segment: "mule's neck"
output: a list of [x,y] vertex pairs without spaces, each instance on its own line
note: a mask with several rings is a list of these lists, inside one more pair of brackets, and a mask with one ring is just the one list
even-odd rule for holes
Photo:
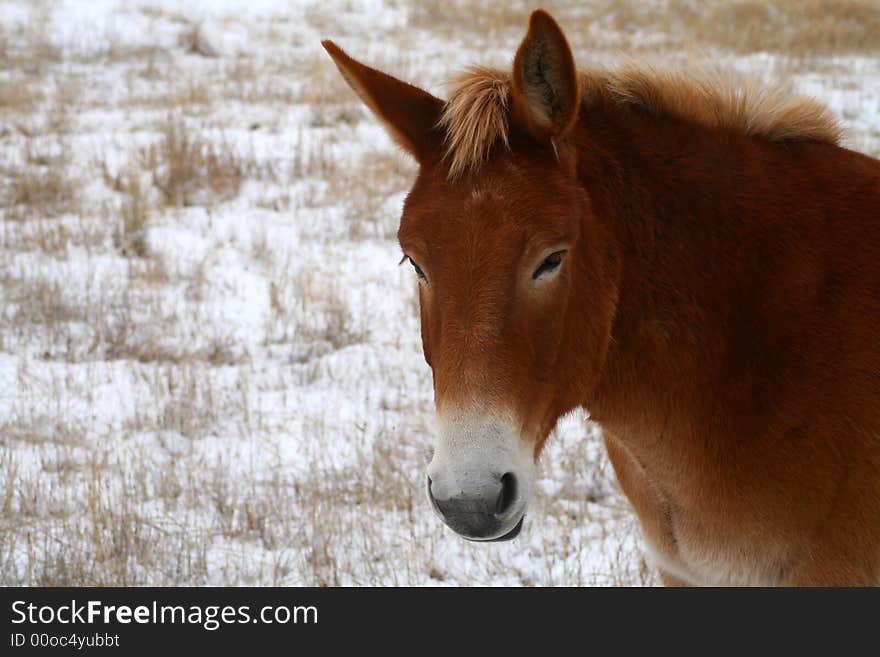
[[[648,115],[598,107],[583,113],[574,137],[580,153],[579,176],[591,200],[593,212],[615,238],[620,261],[619,295],[609,349],[598,385],[585,406],[592,416],[613,433],[643,436],[645,440],[673,440],[675,436],[711,441],[711,436],[690,436],[698,425],[703,433],[748,432],[772,414],[772,399],[789,391],[781,389],[783,373],[797,374],[799,337],[790,333],[791,315],[801,312],[800,300],[790,295],[792,277],[815,275],[803,269],[804,257],[785,237],[801,227],[792,224],[785,205],[786,183],[771,172],[796,158],[786,147]],[[766,199],[762,207],[753,205],[754,198]]]

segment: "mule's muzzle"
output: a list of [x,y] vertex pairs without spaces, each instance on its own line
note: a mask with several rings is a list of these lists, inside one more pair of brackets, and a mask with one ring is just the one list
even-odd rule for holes
[[442,485],[428,477],[427,482],[427,493],[434,509],[451,529],[464,538],[474,541],[505,541],[516,537],[521,530],[524,517],[523,506],[520,502],[516,476],[512,473],[506,473],[499,477],[492,476],[467,490],[457,489]]
[[524,523],[525,513],[520,518],[519,522],[515,525],[513,529],[506,534],[497,538],[492,539],[488,539],[488,542],[503,542],[511,540],[517,537],[521,531]]

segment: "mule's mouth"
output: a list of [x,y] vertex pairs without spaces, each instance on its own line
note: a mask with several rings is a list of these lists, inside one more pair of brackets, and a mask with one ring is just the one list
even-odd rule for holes
[[464,537],[468,540],[475,542],[504,542],[509,541],[517,537],[521,532],[524,522],[525,514],[523,514],[517,524],[508,532],[502,536],[491,539],[480,539]]

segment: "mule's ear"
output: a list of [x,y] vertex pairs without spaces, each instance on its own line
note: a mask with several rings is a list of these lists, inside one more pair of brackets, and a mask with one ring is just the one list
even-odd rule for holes
[[562,30],[553,18],[542,9],[533,12],[530,18],[528,31],[515,56],[512,79],[512,106],[514,119],[526,128],[533,136],[542,141],[564,136],[574,123],[578,113],[579,103],[579,87],[576,69],[572,53]]
[[323,40],[322,45],[331,57],[345,80],[361,99],[385,125],[392,138],[420,162],[433,152],[440,152],[442,137],[436,126],[441,114],[444,102],[423,90],[356,61],[330,40]]

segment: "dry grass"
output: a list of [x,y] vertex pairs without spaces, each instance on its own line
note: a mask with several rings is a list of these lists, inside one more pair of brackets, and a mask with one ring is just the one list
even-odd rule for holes
[[[622,35],[634,35],[645,32],[663,34],[666,38],[666,47],[674,44],[702,48],[720,48],[742,53],[761,51],[782,53],[790,57],[797,57],[879,51],[880,47],[880,6],[872,0],[740,0],[695,3],[684,0],[665,0],[655,3],[645,3],[632,0],[600,0],[590,4],[587,12],[575,21],[585,29],[592,25],[608,25]],[[627,50],[640,47],[639,42],[629,43],[625,41],[621,45]]]
[[209,205],[231,199],[238,193],[244,174],[242,160],[226,145],[207,141],[194,134],[178,116],[170,115],[163,128],[162,138],[159,144],[151,147],[145,153],[145,167],[152,172],[154,185],[161,191],[167,204],[178,207],[198,205]]
[[179,40],[181,45],[187,53],[196,54],[201,56],[211,58],[217,58],[220,54],[215,45],[205,33],[204,24],[200,22],[191,25],[181,33]]
[[42,76],[50,66],[61,60],[61,52],[52,40],[49,30],[53,8],[50,2],[44,0],[33,3],[27,21],[23,24],[13,27],[3,22],[0,31],[0,49],[5,69],[20,72],[30,76]]
[[293,359],[298,362],[307,362],[325,354],[369,339],[365,329],[356,325],[352,319],[350,310],[343,299],[337,286],[323,274],[310,271],[302,271],[289,276],[281,276],[270,283],[269,298],[272,311],[267,328],[268,339],[277,343],[288,343],[294,345]]
[[78,248],[91,249],[99,249],[105,244],[108,234],[106,225],[99,221],[79,215],[60,218],[32,218],[27,221],[19,221],[25,214],[22,208],[12,208],[6,216],[8,222],[0,222],[0,249],[4,249],[8,252],[38,252],[60,258],[66,257],[70,250]]
[[53,148],[44,149],[38,148],[32,140],[27,140],[24,164],[9,163],[2,172],[6,180],[5,190],[0,191],[0,201],[5,219],[22,221],[27,219],[53,217],[78,210],[78,182],[70,167],[69,153],[63,144],[57,142]]
[[737,2],[720,3],[709,12],[698,16],[691,25],[698,38],[709,44],[715,44],[741,52],[768,51],[803,56],[852,53],[870,53],[880,51],[880,4],[872,0],[780,0],[768,3],[755,0],[742,0]]
[[[782,52],[793,57],[880,51],[880,5],[872,0],[719,0],[695,3],[689,0],[661,0],[657,2],[643,2],[639,0],[595,0],[579,3],[575,12],[569,2],[551,0],[540,5],[563,20],[566,30],[573,42],[589,47],[617,46],[629,51],[658,47],[642,43],[642,39],[625,37],[646,33],[663,34],[666,38],[664,47],[686,44],[691,46],[724,48],[743,53],[759,51]],[[431,1],[418,3],[413,9],[410,24],[433,32],[470,33],[481,40],[492,41],[513,31],[522,32],[526,23],[526,18],[535,5],[527,2],[498,3],[455,0],[449,2]]]
[[349,237],[354,240],[376,237],[390,239],[395,237],[399,221],[399,207],[387,208],[387,200],[389,196],[407,187],[415,172],[415,167],[408,157],[392,147],[386,150],[364,153],[361,161],[339,169],[333,177],[328,179],[330,183],[326,191],[326,199],[343,199],[348,214],[351,218],[349,222]]
[[[10,74],[9,78],[0,80],[0,111],[23,113],[33,109],[43,97],[42,92],[30,77],[19,73]],[[6,126],[5,130],[10,129]]]
[[[473,62],[503,64],[520,38],[533,4],[427,0],[409,7],[409,21],[360,34],[344,12],[317,5],[290,20],[237,20],[250,31],[242,52],[232,55],[216,49],[205,26],[181,11],[136,7],[169,42],[144,43],[104,27],[93,37],[104,45],[77,51],[48,30],[56,5],[36,2],[24,23],[0,22],[0,382],[0,463],[0,583],[5,585],[400,584],[656,584],[641,555],[629,509],[616,489],[597,435],[575,422],[550,440],[526,539],[507,546],[471,546],[451,536],[431,515],[422,492],[432,430],[431,378],[419,351],[417,296],[394,265],[399,204],[416,167],[387,141],[366,144],[375,123],[297,21],[304,21],[378,67],[434,89],[461,49]],[[614,49],[680,59],[691,48],[721,52],[730,60],[758,50],[776,53],[767,65],[787,70],[789,58],[823,74],[833,89],[853,93],[863,82],[827,55],[877,54],[880,4],[853,0],[719,2],[607,0],[545,4],[560,19],[580,54],[601,57]],[[454,39],[448,52],[432,52],[416,39],[423,33]],[[868,88],[847,108],[856,122],[875,97]],[[868,125],[856,135],[869,148],[880,149],[877,131]]]
[[[515,0],[511,2],[500,2],[464,0],[451,0],[446,2],[439,0],[427,0],[413,5],[410,21],[410,25],[437,33],[452,33],[464,31],[471,32],[490,38],[498,38],[500,34],[514,29],[523,30],[530,11],[537,5],[523,0]],[[552,10],[545,2],[546,9]]]
[[3,282],[10,293],[8,297],[8,315],[10,324],[25,330],[34,330],[34,325],[39,325],[60,331],[65,323],[84,320],[84,311],[66,299],[60,282],[26,276],[18,279],[7,277]]
[[122,194],[123,198],[119,210],[120,219],[113,234],[114,243],[124,256],[132,256],[142,258],[147,255],[146,231],[146,220],[151,208],[146,187],[142,178],[142,173],[135,163],[130,162],[127,168],[114,176],[108,172],[105,165],[104,175],[114,190]]

